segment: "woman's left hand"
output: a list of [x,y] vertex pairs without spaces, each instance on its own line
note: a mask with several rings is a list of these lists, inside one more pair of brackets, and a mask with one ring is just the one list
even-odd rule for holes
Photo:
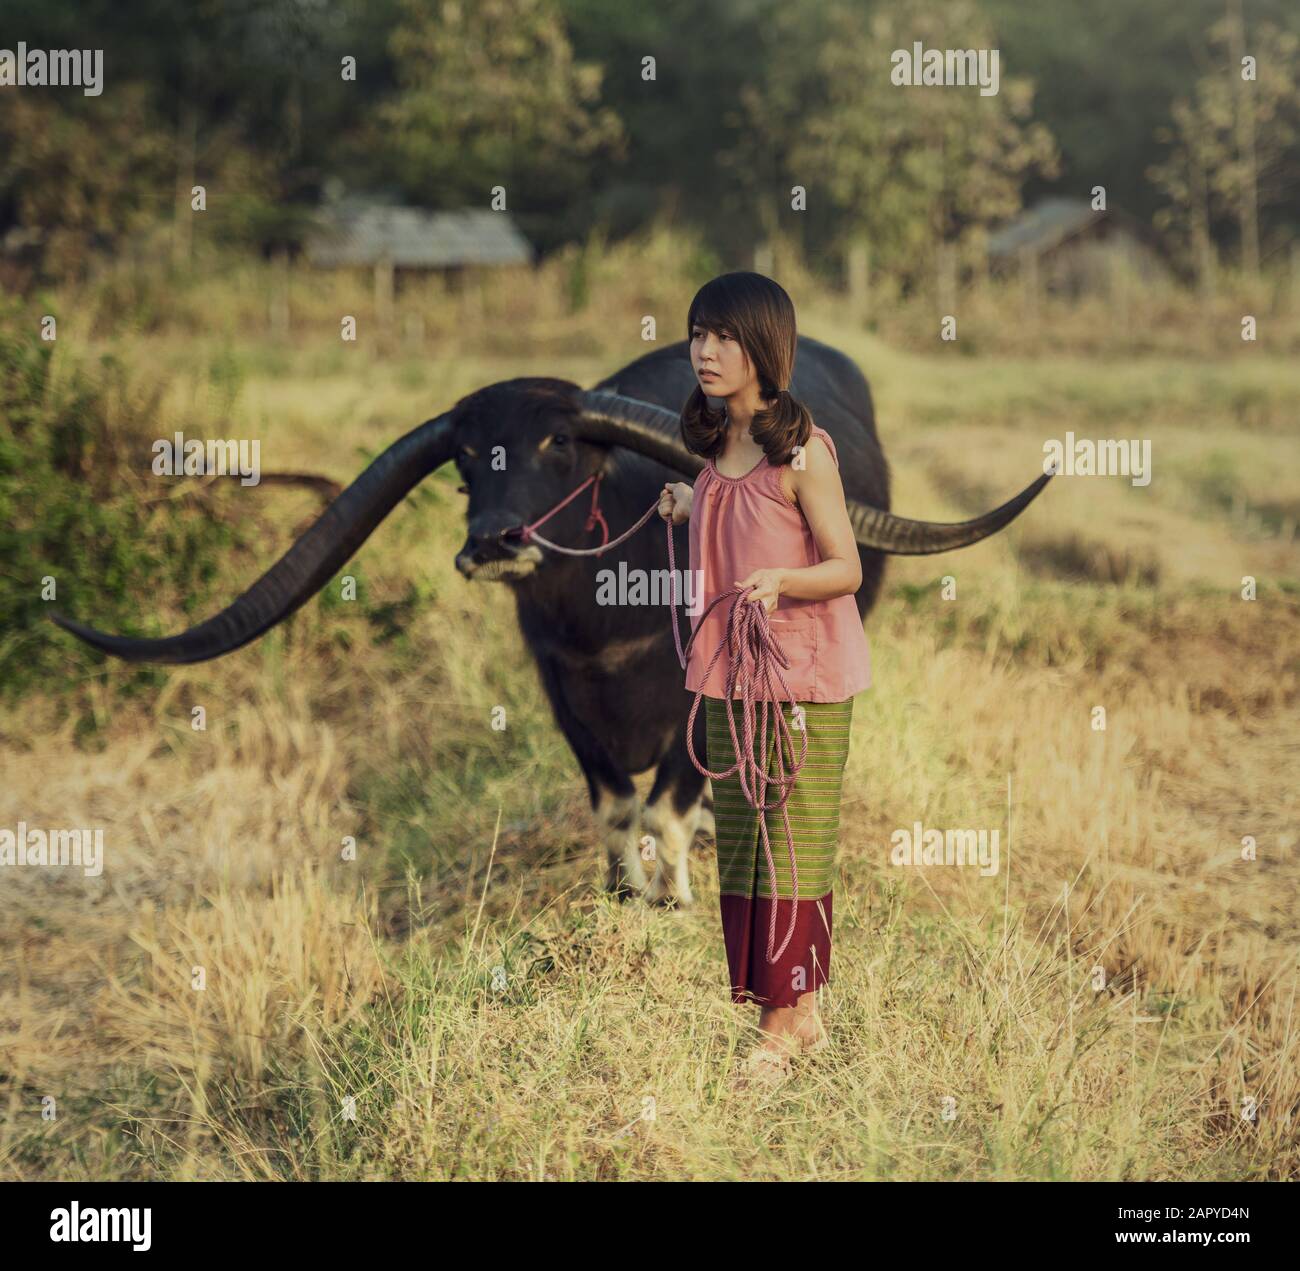
[[745,599],[762,603],[767,614],[772,614],[782,590],[782,569],[760,569],[753,572],[746,578],[738,581],[736,585],[744,588],[753,586],[754,590],[747,593]]

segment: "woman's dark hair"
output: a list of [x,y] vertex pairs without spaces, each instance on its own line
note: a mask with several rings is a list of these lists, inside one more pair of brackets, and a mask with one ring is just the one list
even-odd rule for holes
[[[807,446],[812,427],[812,413],[788,391],[794,363],[797,337],[794,306],[785,290],[771,279],[755,272],[743,271],[724,274],[705,284],[695,295],[688,312],[687,341],[696,326],[729,335],[736,339],[756,371],[761,396],[773,404],[754,413],[750,433],[774,466],[789,463],[796,446]],[[713,459],[724,449],[726,437],[726,412],[710,408],[707,396],[697,382],[681,414],[682,440],[690,452]]]

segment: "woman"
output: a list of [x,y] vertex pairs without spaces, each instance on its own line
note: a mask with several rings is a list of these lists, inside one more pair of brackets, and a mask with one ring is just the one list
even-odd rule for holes
[[[757,1002],[764,1039],[749,1058],[749,1072],[779,1078],[789,1073],[789,1054],[824,1044],[825,1032],[815,1014],[815,990],[828,979],[832,925],[831,902],[842,776],[848,752],[853,695],[871,684],[869,649],[853,595],[861,584],[861,562],[847,510],[833,441],[789,391],[796,347],[795,314],[789,297],[777,283],[753,272],[718,277],[698,292],[688,313],[691,365],[699,381],[682,414],[682,436],[688,449],[710,460],[693,484],[666,484],[659,507],[661,517],[690,522],[690,566],[702,592],[687,663],[686,688],[705,696],[709,770],[723,773],[736,763],[726,699],[728,676],[726,633],[730,602],[710,603],[736,585],[754,588],[739,602],[761,604],[790,666],[780,670],[788,688],[780,707],[788,726],[784,768],[788,772],[800,758],[800,725],[807,736],[807,753],[787,802],[795,853],[792,869],[781,811],[765,812],[776,886],[757,813],[747,800],[737,773],[713,783],[723,931],[734,1002]],[[778,774],[775,710],[771,706],[763,748],[770,777]],[[739,705],[733,706],[736,735],[742,737]],[[770,785],[763,801],[771,806],[780,796]],[[714,409],[707,399],[721,399],[725,409]]]

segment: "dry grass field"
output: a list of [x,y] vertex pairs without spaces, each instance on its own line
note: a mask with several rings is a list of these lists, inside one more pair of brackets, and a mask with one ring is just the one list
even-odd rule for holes
[[[0,883],[0,1178],[951,1179],[1268,1179],[1300,1177],[1300,840],[1297,697],[1300,686],[1300,371],[1285,351],[1229,349],[1221,356],[961,354],[851,330],[829,305],[800,307],[801,328],[855,356],[872,385],[899,513],[952,521],[999,504],[1040,472],[1045,439],[1150,437],[1154,478],[1143,488],[1120,478],[1058,478],[1011,529],[962,553],[890,562],[883,599],[868,621],[876,683],[857,700],[841,838],[833,970],[823,1005],[834,1043],[777,1093],[746,1099],[727,1088],[757,1014],[728,1002],[711,841],[694,846],[695,907],[672,912],[607,901],[583,783],[529,666],[505,587],[467,584],[452,567],[465,530],[454,474],[445,469],[384,523],[354,561],[367,619],[316,601],[263,640],[215,663],[164,669],[142,692],[118,692],[130,670],[90,656],[50,627],[66,654],[66,675],[5,707],[0,720],[0,825],[102,825],[108,862],[101,878],[9,868]],[[593,337],[476,357],[323,353],[328,339],[226,344],[184,332],[121,338],[120,356],[166,373],[168,421],[219,413],[221,358],[239,359],[231,416],[262,439],[263,467],[314,470],[346,483],[383,444],[481,383],[533,373],[591,382],[640,351],[598,348]],[[234,552],[212,595],[234,597],[319,507],[305,490],[215,495],[198,512],[255,525],[254,545]],[[890,864],[890,833],[914,824],[1001,829],[1000,872]]]

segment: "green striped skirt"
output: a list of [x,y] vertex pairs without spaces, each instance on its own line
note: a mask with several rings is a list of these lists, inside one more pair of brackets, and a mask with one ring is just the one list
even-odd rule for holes
[[[738,773],[712,782],[723,931],[733,1000],[777,1007],[795,1005],[801,995],[815,989],[828,980],[832,929],[832,892],[838,836],[842,780],[849,749],[853,698],[837,703],[800,702],[808,740],[807,757],[787,803],[798,883],[797,898],[792,883],[789,846],[781,809],[771,809],[764,813],[776,880],[774,895],[758,815],[746,800]],[[713,771],[725,770],[736,762],[724,700],[706,697],[707,767]],[[769,704],[765,750],[768,776],[776,776],[775,704]],[[784,756],[787,774],[800,753],[799,732],[794,728],[792,708],[788,702],[780,708],[791,729],[795,756]],[[733,703],[737,735],[743,743],[740,702]],[[769,784],[764,802],[774,803],[780,794]]]

